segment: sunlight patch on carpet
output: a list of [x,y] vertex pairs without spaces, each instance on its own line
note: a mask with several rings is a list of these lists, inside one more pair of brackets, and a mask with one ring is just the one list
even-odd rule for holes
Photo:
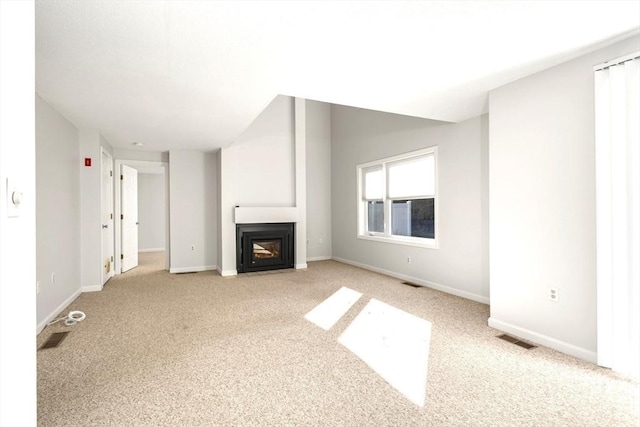
[[375,299],[371,299],[340,337],[339,342],[361,359],[392,386],[404,395],[409,400],[419,406],[423,406],[426,398],[427,367],[431,332],[431,323]]
[[345,287],[344,286],[305,315],[305,318],[325,330],[329,330],[358,300],[363,294]]

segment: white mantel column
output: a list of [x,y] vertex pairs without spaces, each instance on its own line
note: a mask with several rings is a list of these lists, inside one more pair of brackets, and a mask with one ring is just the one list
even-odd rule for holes
[[295,227],[295,239],[296,243],[295,258],[295,269],[302,269],[307,268],[307,261],[306,200],[306,99],[295,98],[294,120],[295,124],[295,187],[296,207],[298,211],[298,221]]

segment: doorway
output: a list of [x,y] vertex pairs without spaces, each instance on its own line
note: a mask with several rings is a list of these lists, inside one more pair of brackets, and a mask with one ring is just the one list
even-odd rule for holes
[[124,164],[120,166],[121,213],[120,217],[121,231],[121,272],[125,272],[138,266],[138,228],[139,224],[138,213],[138,170]]
[[[164,259],[164,268],[168,270],[170,264],[169,237],[169,209],[168,205],[169,191],[168,162],[162,162],[131,160],[115,159],[115,171],[124,178],[117,177],[115,188],[115,217],[119,220],[115,221],[115,274],[120,274],[136,265],[139,250],[139,231],[148,225],[147,221],[140,225],[139,214],[145,210],[140,204],[147,203],[137,190],[140,179],[151,174],[162,177],[164,195],[163,206],[155,210],[155,215],[163,216],[162,226],[164,235],[165,254]],[[135,174],[136,188],[132,189],[132,178]],[[135,244],[132,243],[132,232],[136,232]],[[124,179],[126,173],[129,177],[128,182]],[[125,211],[129,211],[128,220]],[[131,209],[135,203],[135,210]]]

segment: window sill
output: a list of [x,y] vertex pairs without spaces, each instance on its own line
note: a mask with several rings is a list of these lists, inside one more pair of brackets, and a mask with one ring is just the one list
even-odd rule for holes
[[389,243],[394,244],[407,246],[418,247],[430,249],[438,249],[438,244],[436,239],[407,238],[405,238],[398,236],[376,235],[368,235],[358,234],[357,237],[358,239],[374,241],[385,243]]

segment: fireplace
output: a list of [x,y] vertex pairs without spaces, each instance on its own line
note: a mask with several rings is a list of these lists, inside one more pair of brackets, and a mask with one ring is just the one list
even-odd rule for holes
[[266,223],[264,224],[236,224],[237,273],[293,268],[294,264],[294,223]]

